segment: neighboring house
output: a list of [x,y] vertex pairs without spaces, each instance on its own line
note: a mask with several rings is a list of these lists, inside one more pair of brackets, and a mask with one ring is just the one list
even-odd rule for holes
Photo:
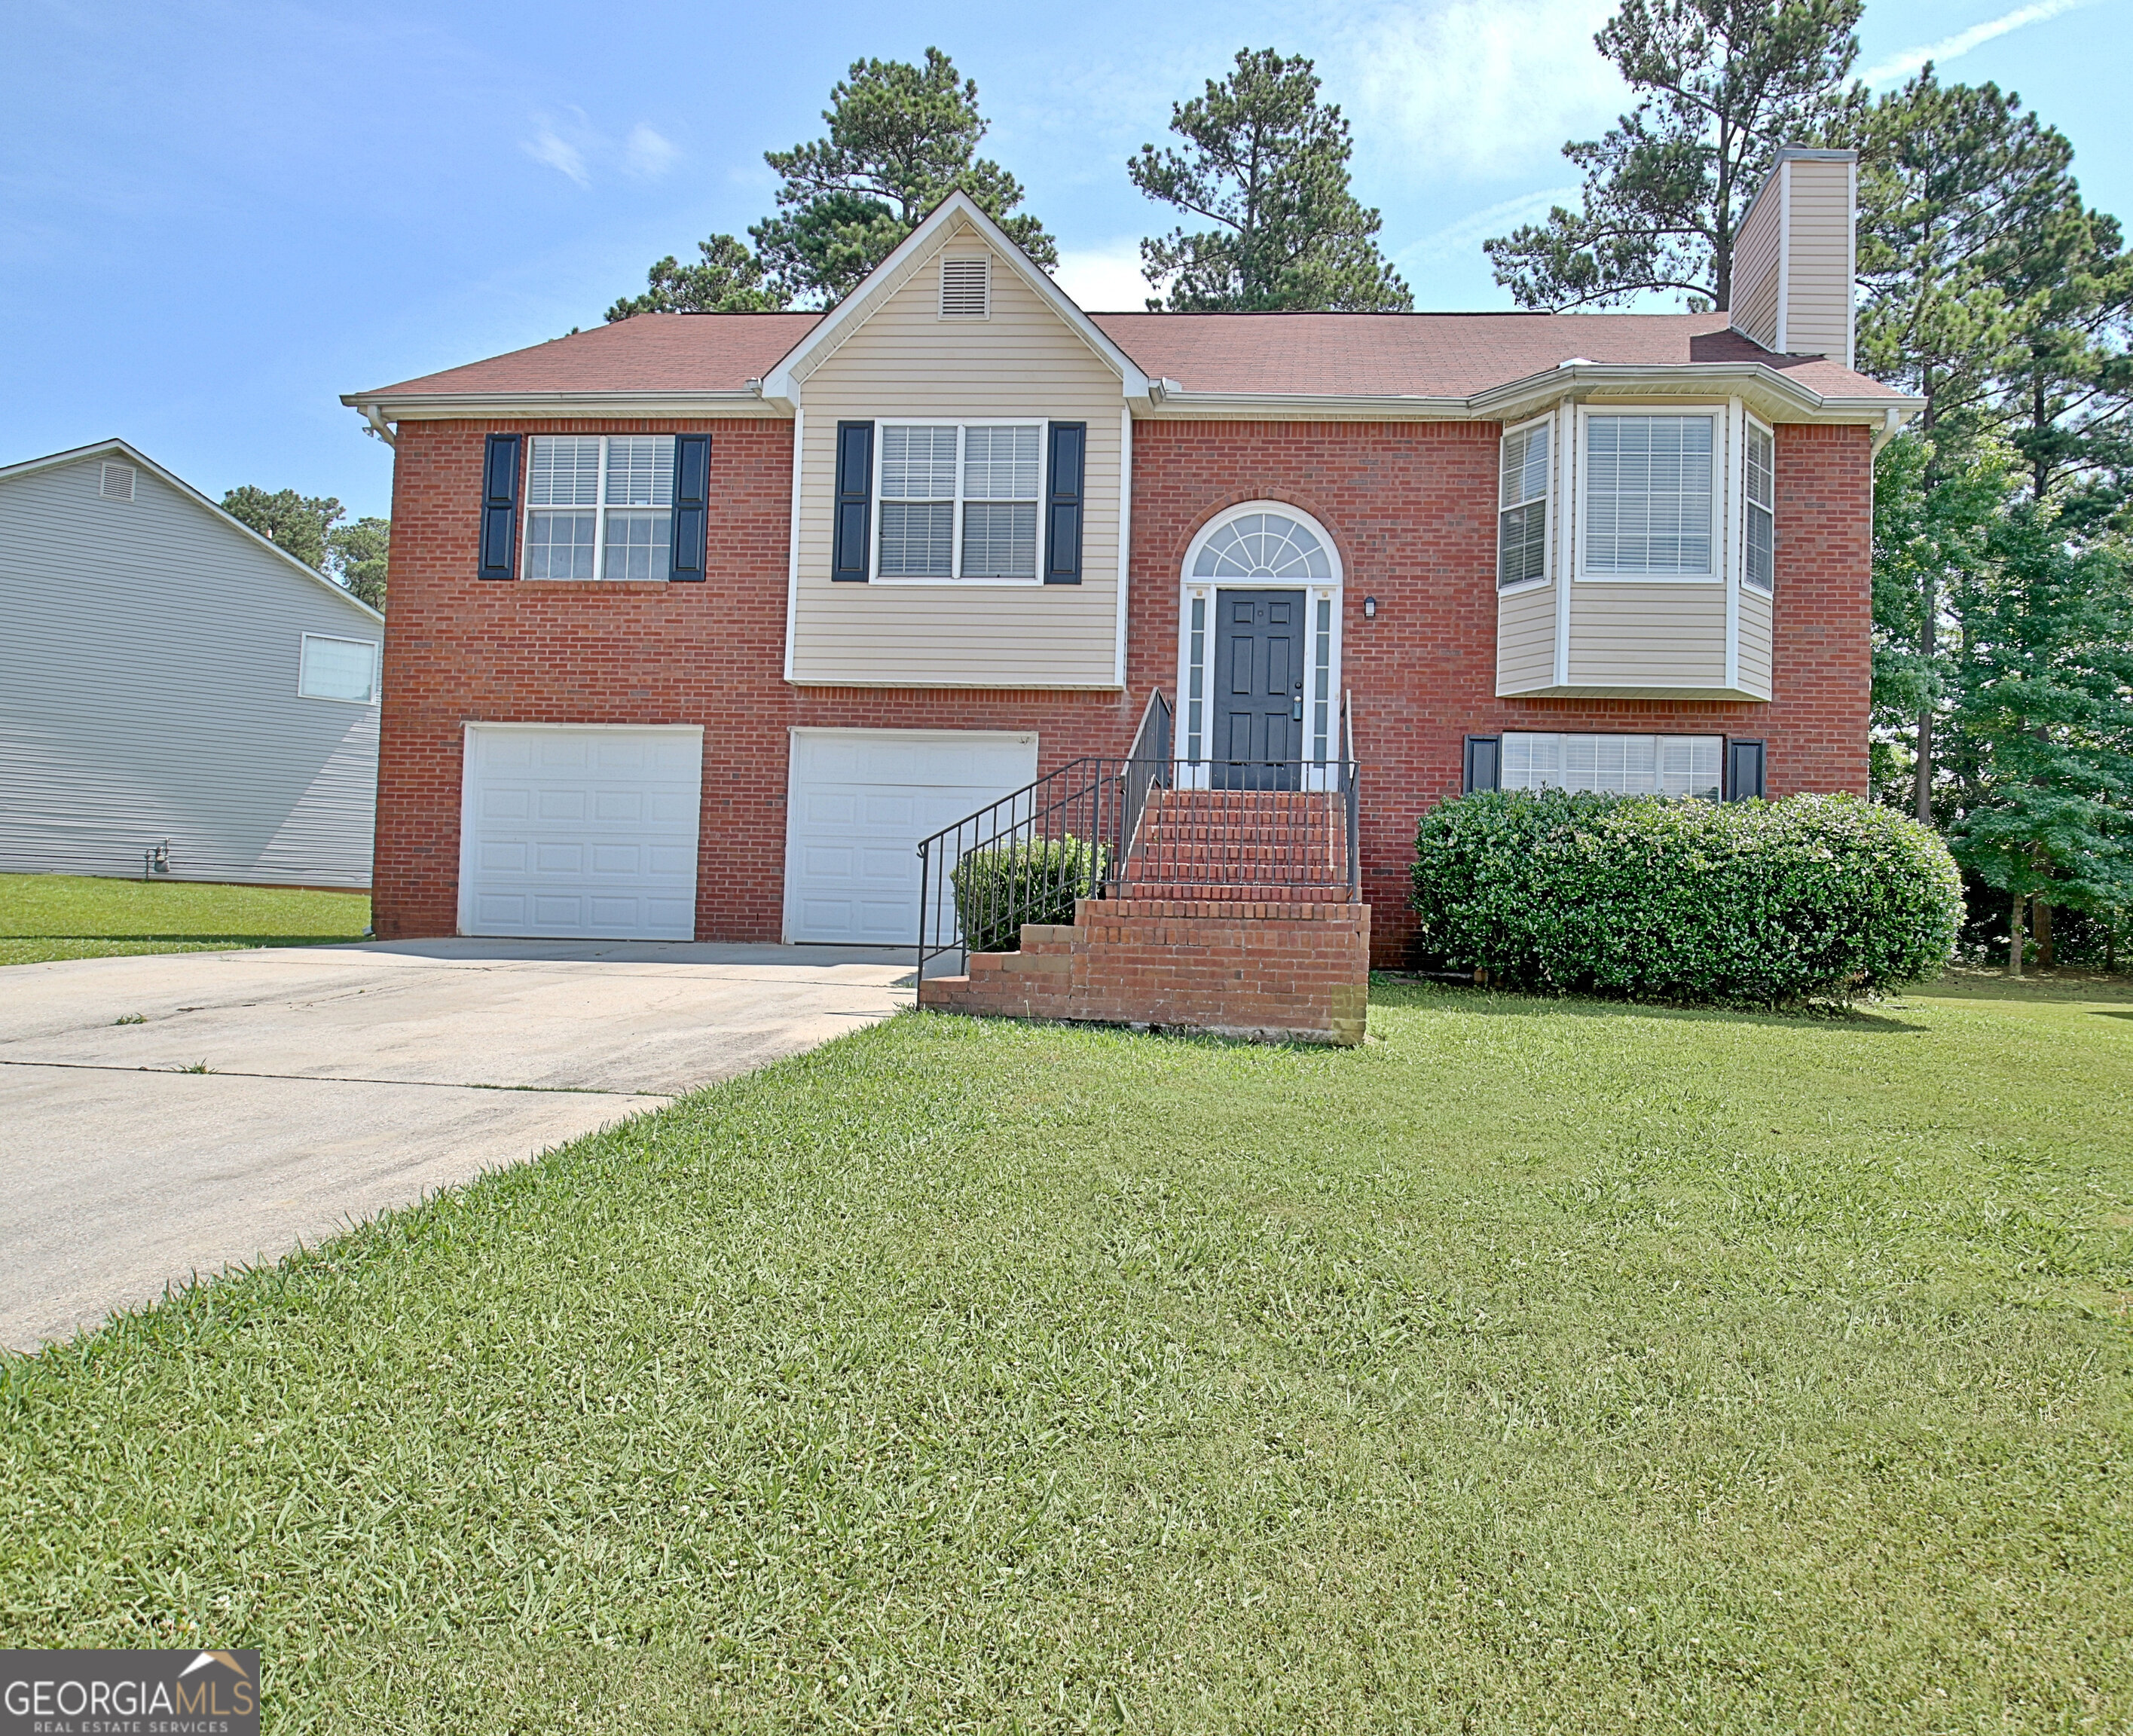
[[0,871],[126,876],[152,871],[178,880],[359,888],[370,885],[383,616],[245,526],[124,441],[113,440],[0,470]]
[[1124,754],[1153,690],[1174,700],[1178,756],[1322,760],[1338,754],[1341,696],[1352,696],[1364,895],[1380,962],[1403,955],[1411,841],[1421,812],[1465,787],[1545,785],[1723,796],[1866,788],[1872,455],[1919,404],[1851,370],[1852,161],[1843,152],[1788,151],[1741,232],[1742,310],[1727,315],[1086,314],[960,195],[940,207],[842,304],[816,313],[647,316],[347,399],[397,443],[376,890],[378,933],[908,942],[914,932],[919,838],[1077,755]]

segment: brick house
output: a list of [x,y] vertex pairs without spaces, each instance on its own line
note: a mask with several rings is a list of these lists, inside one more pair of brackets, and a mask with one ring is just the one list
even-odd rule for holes
[[1866,788],[1872,454],[1918,404],[1851,370],[1852,162],[1844,152],[1788,151],[1742,225],[1736,278],[1754,288],[1727,314],[1086,314],[960,195],[937,209],[848,299],[826,313],[648,316],[348,398],[396,447],[375,875],[377,933],[910,943],[917,916],[917,839],[1082,756],[1123,755],[1157,692],[1172,709],[1175,758],[1322,764],[1341,755],[1344,697],[1360,764],[1357,848],[1375,958],[1395,963],[1406,946],[1405,870],[1417,816],[1464,787],[1557,784],[1715,797]]

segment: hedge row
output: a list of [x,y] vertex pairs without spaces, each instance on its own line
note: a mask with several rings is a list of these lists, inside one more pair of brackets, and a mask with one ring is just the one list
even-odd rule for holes
[[1775,801],[1726,803],[1551,792],[1477,793],[1445,803],[1423,817],[1418,837],[1413,895],[1425,954],[1452,967],[1481,968],[1508,986],[1653,1000],[1769,1006],[1849,997],[1936,974],[1950,960],[1963,909],[1959,872],[1936,834],[1889,809],[1850,797],[1796,796]]

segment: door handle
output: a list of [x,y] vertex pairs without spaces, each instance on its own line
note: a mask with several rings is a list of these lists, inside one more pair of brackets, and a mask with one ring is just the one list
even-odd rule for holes
[[1299,723],[1302,722],[1304,702],[1302,697],[1299,693],[1293,701],[1292,721]]

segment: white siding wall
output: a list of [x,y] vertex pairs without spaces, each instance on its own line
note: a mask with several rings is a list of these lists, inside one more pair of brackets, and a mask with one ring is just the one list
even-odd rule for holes
[[[1124,401],[1118,374],[1000,260],[992,266],[990,318],[979,322],[938,318],[938,252],[972,258],[983,248],[965,231],[921,261],[903,286],[805,379],[792,676],[802,684],[1043,687],[1115,686]],[[1081,584],[1078,586],[908,585],[831,581],[833,471],[837,422],[902,417],[1083,420],[1087,425]]]
[[143,469],[130,503],[99,498],[99,458],[0,480],[0,870],[137,875],[144,849],[169,840],[172,878],[362,887],[370,884],[378,728],[378,706],[297,697],[301,634],[382,640],[383,626],[357,605],[301,574]]
[[1499,594],[1497,692],[1500,695],[1522,692],[1552,686],[1554,676],[1558,596],[1553,583],[1547,583]]
[[1786,346],[1789,354],[1827,355],[1849,366],[1851,359],[1852,291],[1852,209],[1850,164],[1843,161],[1800,159],[1789,163],[1790,215],[1788,239]]
[[1776,349],[1781,233],[1781,189],[1774,185],[1765,188],[1751,207],[1736,240],[1732,284],[1732,325],[1766,349]]

